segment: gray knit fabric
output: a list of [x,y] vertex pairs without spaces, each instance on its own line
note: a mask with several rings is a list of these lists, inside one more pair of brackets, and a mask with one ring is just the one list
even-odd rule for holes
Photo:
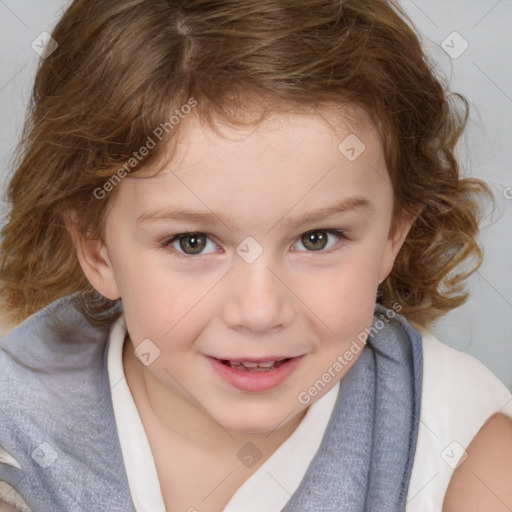
[[[107,367],[108,333],[89,324],[67,296],[51,304],[28,319],[0,341],[0,445],[20,463],[21,469],[0,462],[0,478],[17,490],[33,512],[135,512],[131,497],[113,410]],[[421,396],[422,366],[421,336],[401,317],[382,307],[376,305],[373,334],[357,360],[342,381],[337,401],[323,440],[300,486],[288,502],[284,512],[404,512],[417,439]]]

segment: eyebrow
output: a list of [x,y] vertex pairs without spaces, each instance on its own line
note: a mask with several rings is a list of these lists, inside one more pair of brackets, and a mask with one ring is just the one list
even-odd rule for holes
[[[295,217],[289,217],[290,212],[293,208],[271,227],[269,231],[279,224],[289,227],[295,227],[306,223],[312,223],[330,217],[352,211],[361,210],[374,211],[374,205],[368,199],[357,196],[342,200],[332,205],[305,212]],[[151,212],[144,213],[137,218],[136,224],[142,224],[165,220],[186,221],[212,225],[218,223],[226,225],[228,229],[233,230],[234,224],[234,216],[228,215],[224,220],[212,211],[208,212],[204,212],[193,210],[175,209],[177,210],[162,209]]]

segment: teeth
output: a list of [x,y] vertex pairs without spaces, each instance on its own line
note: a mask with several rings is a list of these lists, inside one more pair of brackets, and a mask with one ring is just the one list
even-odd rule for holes
[[232,368],[242,370],[242,368],[248,371],[267,371],[273,368],[276,362],[277,361],[271,361],[259,363],[251,362],[228,361],[228,365]]
[[262,363],[258,363],[258,366],[264,368],[268,368],[274,366],[275,362],[276,361],[270,361],[268,362]]
[[248,368],[254,368],[258,366],[258,363],[250,362],[242,362],[243,365]]

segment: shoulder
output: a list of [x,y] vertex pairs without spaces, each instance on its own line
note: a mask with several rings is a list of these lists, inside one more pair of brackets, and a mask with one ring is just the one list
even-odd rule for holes
[[[451,411],[462,411],[466,420],[470,418],[476,420],[483,417],[478,425],[478,429],[483,425],[484,421],[503,407],[505,414],[512,416],[512,402],[508,403],[512,397],[511,393],[501,381],[480,361],[476,357],[453,348],[440,341],[426,329],[421,328],[423,351],[423,394],[429,402],[424,405],[433,407],[438,412],[440,404],[444,404]],[[466,409],[466,405],[472,405]]]
[[440,511],[459,458],[465,456],[465,450],[476,437],[489,419],[499,413],[512,418],[512,395],[503,383],[481,362],[477,358],[446,345],[427,330],[413,325],[422,334],[423,358],[423,376],[420,420],[415,458],[410,481],[408,510]]
[[41,430],[47,423],[47,416],[51,410],[54,419],[61,416],[64,423],[73,397],[80,396],[84,402],[82,406],[86,410],[86,398],[94,404],[94,397],[102,396],[108,384],[108,375],[106,369],[106,357],[108,333],[95,328],[84,321],[71,310],[64,309],[55,312],[53,305],[50,309],[46,308],[28,318],[0,340],[0,445],[4,440],[1,436],[9,436],[15,428]]
[[471,442],[467,449],[467,458],[455,469],[447,491],[443,505],[443,512],[491,512],[510,511],[512,507],[512,419],[502,414],[498,413],[489,418]]

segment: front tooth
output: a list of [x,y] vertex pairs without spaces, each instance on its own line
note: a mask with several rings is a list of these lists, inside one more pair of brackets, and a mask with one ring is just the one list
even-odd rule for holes
[[250,368],[254,368],[258,366],[258,363],[248,362],[242,362],[242,364],[246,367]]
[[258,366],[264,368],[268,368],[272,367],[275,363],[275,361],[268,361],[270,362],[260,363],[259,362]]

